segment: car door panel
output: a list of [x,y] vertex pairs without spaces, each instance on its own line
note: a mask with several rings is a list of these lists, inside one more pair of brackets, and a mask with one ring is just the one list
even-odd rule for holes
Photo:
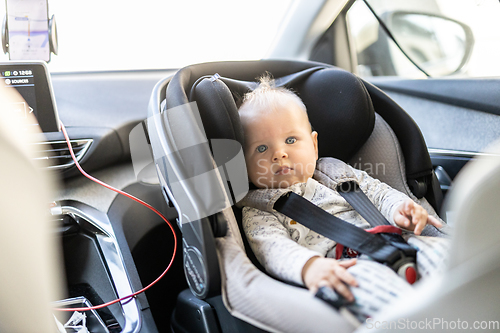
[[490,78],[475,78],[464,79],[452,78],[442,79],[434,78],[414,80],[391,77],[374,77],[370,79],[383,90],[400,93],[457,106],[490,113],[500,115],[500,96],[498,92],[500,89],[500,79]]
[[464,165],[472,159],[482,154],[487,147],[500,138],[500,120],[499,103],[495,105],[498,94],[487,94],[500,84],[499,80],[460,80],[458,84],[451,80],[405,80],[372,78],[371,82],[383,90],[413,118],[420,128],[427,144],[433,165],[440,181],[442,190],[445,194],[450,185],[448,180],[453,180]]
[[385,90],[389,96],[405,109],[420,127],[429,148],[477,152],[481,151],[498,138],[500,138],[500,116],[467,108],[429,100],[400,93],[393,92]]

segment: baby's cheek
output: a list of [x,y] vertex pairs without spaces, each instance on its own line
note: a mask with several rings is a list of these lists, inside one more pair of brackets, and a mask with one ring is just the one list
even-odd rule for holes
[[265,159],[258,159],[253,165],[253,169],[254,169],[256,174],[261,176],[266,175],[269,173],[270,167],[268,163],[267,163]]

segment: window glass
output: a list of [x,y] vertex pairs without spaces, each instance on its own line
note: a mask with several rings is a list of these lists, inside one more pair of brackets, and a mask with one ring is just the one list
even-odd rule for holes
[[[205,1],[201,0],[172,1],[144,0],[89,0],[78,2],[67,0],[49,0],[49,15],[56,14],[59,46],[59,54],[51,57],[49,68],[52,72],[63,71],[119,70],[138,69],[178,68],[189,64],[210,61],[259,59],[265,56],[292,1],[293,0],[278,0],[274,1],[260,0],[249,2],[226,0]],[[8,55],[1,54],[0,61],[8,61]],[[5,4],[0,9],[1,18],[5,15]]]
[[[433,77],[449,76],[462,77],[477,77],[500,76],[500,2],[496,0],[407,0],[403,1],[385,0],[368,0],[368,2],[392,32],[395,38],[413,61]],[[376,76],[390,76],[394,75],[411,78],[421,78],[426,76],[399,50],[397,45],[389,39],[363,1],[357,0],[348,11],[348,22],[353,44],[357,58],[357,73],[363,77]]]

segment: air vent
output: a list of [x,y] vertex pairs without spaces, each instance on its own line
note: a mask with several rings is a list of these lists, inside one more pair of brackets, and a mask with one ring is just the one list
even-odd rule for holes
[[[71,167],[74,163],[70,154],[70,152],[66,141],[51,141],[47,142],[41,142],[44,146],[37,153],[38,157],[34,159],[45,159],[49,161],[49,169],[63,169]],[[93,141],[92,139],[82,139],[78,140],[70,140],[72,148],[76,157],[79,162],[81,160]]]

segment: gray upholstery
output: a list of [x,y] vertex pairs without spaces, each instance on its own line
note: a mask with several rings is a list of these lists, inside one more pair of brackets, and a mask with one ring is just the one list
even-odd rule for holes
[[366,171],[369,175],[382,181],[390,185],[394,188],[408,195],[412,194],[411,193],[404,177],[405,173],[405,169],[404,158],[401,152],[401,148],[393,131],[380,115],[376,114],[374,130],[368,140],[358,152],[350,159],[349,164],[358,169]]
[[[417,199],[410,190],[403,175],[406,175],[404,157],[402,153],[401,148],[394,132],[381,116],[376,113],[375,124],[372,134],[358,152],[350,159],[349,164],[358,169],[366,171],[369,175],[382,181],[388,184],[392,187],[404,193],[424,207],[428,212],[437,218],[439,218],[435,211],[425,198]],[[428,226],[423,230],[423,235],[432,236],[438,236],[442,234],[432,226]]]
[[245,253],[242,241],[234,215],[231,209],[227,209],[223,212],[229,224],[229,232],[225,237],[216,239],[217,248],[222,277],[222,295],[225,306],[232,315],[270,332],[333,332],[350,332],[354,330],[355,326],[328,305],[314,296],[305,289],[285,284],[270,277],[259,270],[251,263]]

